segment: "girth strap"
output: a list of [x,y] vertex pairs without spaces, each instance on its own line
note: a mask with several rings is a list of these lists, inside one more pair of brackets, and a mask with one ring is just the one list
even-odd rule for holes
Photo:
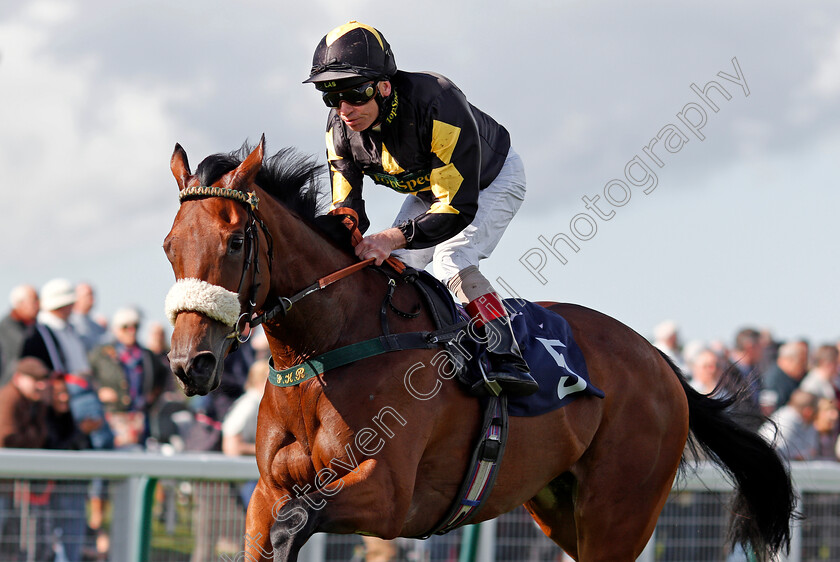
[[488,399],[484,413],[481,436],[474,449],[466,475],[454,502],[446,514],[433,529],[426,534],[415,538],[425,539],[434,534],[442,535],[469,523],[480,510],[490,495],[502,460],[507,439],[509,422],[508,418],[507,395],[503,394],[499,396],[492,396]]
[[276,370],[273,364],[273,358],[269,359],[269,380],[274,386],[285,387],[294,386],[328,371],[359,360],[394,351],[414,349],[431,349],[445,344],[455,338],[464,325],[460,324],[433,332],[411,332],[381,336],[332,350],[286,369]]

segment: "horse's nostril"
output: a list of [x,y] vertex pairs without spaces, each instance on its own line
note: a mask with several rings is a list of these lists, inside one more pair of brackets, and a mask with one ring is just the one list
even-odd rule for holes
[[205,353],[200,353],[194,357],[191,366],[191,370],[194,378],[205,379],[211,377],[216,366],[216,357],[211,353],[207,352]]

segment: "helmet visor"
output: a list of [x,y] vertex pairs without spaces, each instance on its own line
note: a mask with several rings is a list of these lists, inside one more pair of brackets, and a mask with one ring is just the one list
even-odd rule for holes
[[347,89],[339,91],[326,91],[322,92],[322,98],[326,106],[332,108],[338,108],[342,100],[352,105],[362,105],[370,101],[374,96],[376,92],[376,88],[374,82],[367,82]]

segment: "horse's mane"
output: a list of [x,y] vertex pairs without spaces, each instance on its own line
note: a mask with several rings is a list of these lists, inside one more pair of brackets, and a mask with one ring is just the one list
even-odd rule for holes
[[[329,199],[326,192],[321,190],[321,179],[325,172],[325,166],[317,164],[314,157],[302,154],[292,147],[286,147],[271,156],[265,158],[262,166],[256,177],[257,184],[286,207],[321,231],[331,240],[346,251],[352,248],[349,231],[341,224],[341,217],[325,215],[329,205]],[[202,185],[211,185],[225,174],[236,168],[255,148],[246,141],[240,148],[229,153],[220,153],[208,156],[197,166],[196,175]]]
[[[328,204],[321,187],[320,181],[325,171],[324,166],[316,164],[314,157],[302,154],[291,147],[285,147],[272,156],[265,158],[262,166],[256,177],[256,183],[285,206],[307,220],[312,221],[318,216],[324,213]],[[246,141],[240,148],[229,153],[221,153],[208,156],[197,167],[196,174],[202,185],[210,185],[224,175],[237,167],[254,148]]]

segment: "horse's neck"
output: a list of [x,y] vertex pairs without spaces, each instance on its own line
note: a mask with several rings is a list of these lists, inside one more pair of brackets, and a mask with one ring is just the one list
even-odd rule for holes
[[[371,277],[368,272],[353,274],[335,283],[325,290],[314,292],[295,303],[288,314],[279,316],[265,327],[274,357],[280,363],[285,359],[290,361],[313,356],[335,347],[353,329],[357,311],[372,306]],[[278,218],[271,230],[274,243],[274,258],[271,293],[276,297],[290,297],[322,278],[357,262],[356,258],[338,249],[320,233],[284,208],[280,208],[273,216]]]

